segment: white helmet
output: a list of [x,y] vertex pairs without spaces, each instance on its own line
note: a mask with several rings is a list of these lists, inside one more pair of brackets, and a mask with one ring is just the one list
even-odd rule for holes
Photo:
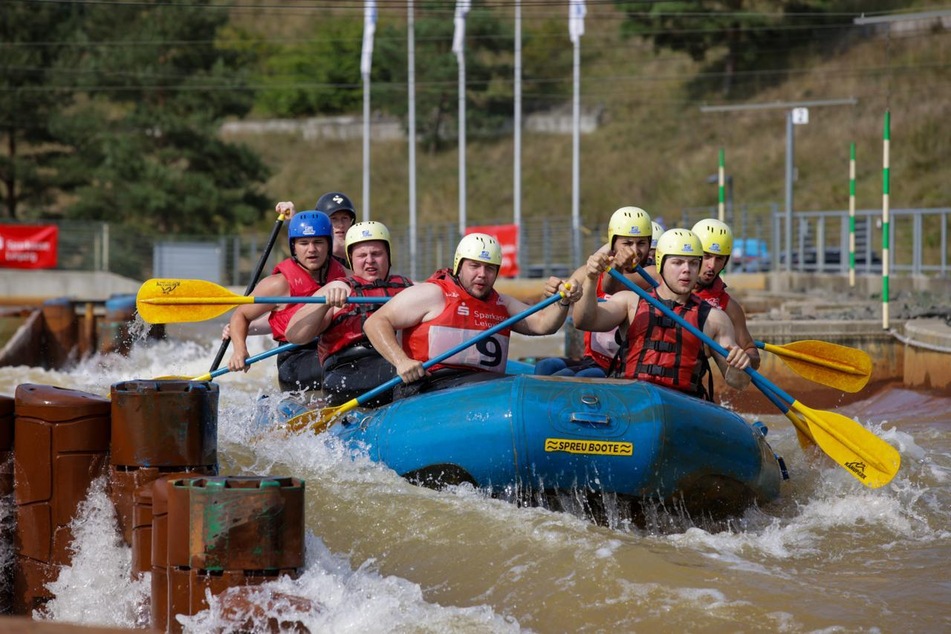
[[664,228],[656,221],[652,221],[652,239],[651,248],[656,249],[658,241],[660,237],[664,232]]
[[[382,241],[386,244],[386,249],[389,259],[391,259],[390,236],[389,231],[385,225],[379,222],[373,221],[367,221],[354,224],[348,229],[345,239],[345,247],[348,264],[352,267],[351,253],[352,247],[362,242],[375,241]],[[392,267],[392,260],[390,264]]]
[[666,256],[674,255],[703,258],[703,247],[699,238],[691,231],[680,228],[675,228],[667,231],[659,238],[655,254],[658,271],[663,271],[663,261]]
[[455,252],[452,273],[457,276],[463,258],[500,266],[502,262],[502,251],[499,242],[492,236],[482,233],[474,233],[464,236],[459,243]]

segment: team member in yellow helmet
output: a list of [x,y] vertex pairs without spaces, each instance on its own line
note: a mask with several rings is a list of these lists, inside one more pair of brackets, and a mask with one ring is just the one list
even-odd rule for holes
[[729,260],[733,246],[733,235],[729,225],[717,219],[710,218],[702,220],[695,224],[691,230],[699,237],[704,252],[695,293],[712,305],[726,312],[733,324],[737,343],[745,349],[755,370],[760,366],[760,357],[754,341],[748,329],[745,312],[741,304],[726,291],[726,287],[721,274]]
[[[582,299],[575,306],[573,313],[575,326],[583,330],[602,332],[618,327],[626,334],[627,350],[625,354],[623,375],[627,378],[651,382],[713,401],[712,380],[703,381],[709,370],[707,359],[711,353],[697,337],[665,316],[652,305],[630,290],[616,292],[604,302],[597,302],[596,284],[599,277],[611,263],[606,254],[596,253],[588,259]],[[728,384],[740,390],[749,384],[750,378],[743,371],[751,362],[745,351],[735,343],[732,323],[726,314],[696,297],[692,292],[698,278],[703,251],[699,238],[687,229],[670,229],[659,238],[656,252],[660,282],[658,287],[649,292],[726,349],[729,355],[725,358],[713,353],[714,359]]]
[[[615,257],[615,266],[630,279],[640,277],[635,271],[634,266],[646,259],[650,244],[652,227],[650,215],[641,208],[630,206],[618,208],[612,215],[608,224],[608,242],[598,251]],[[584,336],[584,357],[578,361],[561,357],[541,359],[535,366],[535,375],[602,377],[613,374],[619,365],[616,357],[623,343],[617,329],[606,332],[586,332]],[[603,275],[598,278],[596,291],[600,299],[611,296],[604,287],[612,278]],[[583,279],[586,267],[582,267],[572,276],[576,279]]]
[[[493,290],[502,260],[501,248],[495,237],[475,232],[464,237],[457,246],[452,268],[438,270],[426,282],[405,290],[373,314],[365,323],[365,331],[372,344],[396,369],[403,382],[394,392],[395,398],[472,381],[503,376],[508,355],[509,330],[503,330],[478,345],[469,347],[427,371],[423,366],[425,362],[513,316],[528,309],[528,305],[512,297]],[[555,333],[564,322],[570,305],[580,297],[579,284],[568,284],[554,277],[545,284],[550,292],[566,291],[567,298],[529,316],[513,325],[511,329],[528,336]],[[397,332],[402,332],[402,342],[398,339]]]
[[[349,297],[393,297],[413,285],[407,277],[391,274],[391,243],[389,230],[380,222],[368,221],[354,224],[345,235],[345,256],[352,273],[349,277],[331,282],[312,295],[326,297],[325,304],[305,304],[295,314],[288,324],[286,334],[288,341],[304,344],[320,336],[317,353],[323,372],[323,391],[328,405],[338,405],[371,390],[395,376],[395,370],[370,344],[363,330],[364,322],[382,304],[348,303]],[[378,405],[388,401],[392,395],[384,395],[371,404]]]
[[652,235],[651,246],[648,253],[648,256],[643,266],[654,265],[655,263],[655,254],[657,243],[664,230],[663,226],[659,223],[652,220]]

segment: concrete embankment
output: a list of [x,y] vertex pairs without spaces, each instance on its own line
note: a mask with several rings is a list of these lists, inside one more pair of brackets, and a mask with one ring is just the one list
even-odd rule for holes
[[[936,317],[908,318],[926,312],[920,308],[931,302],[945,306],[951,294],[951,279],[907,276],[893,278],[890,284],[894,317],[885,330],[881,318],[881,278],[859,275],[855,287],[850,287],[847,276],[794,273],[763,273],[726,276],[732,293],[743,302],[749,316],[749,328],[755,339],[779,346],[812,338],[864,350],[874,361],[869,390],[881,384],[898,382],[909,388],[951,392],[951,326],[946,319]],[[141,282],[103,272],[39,271],[5,271],[0,271],[0,305],[36,304],[53,297],[104,299],[115,293],[136,293]],[[795,396],[803,394],[825,401],[843,402],[855,398],[802,379],[779,358],[763,352],[762,373]],[[515,337],[510,351],[513,357],[563,356],[572,337],[564,331],[552,336],[536,338]],[[528,302],[537,301],[542,295],[544,280],[499,280],[498,289]],[[223,319],[169,330],[170,335],[180,332],[218,338]],[[233,292],[241,294],[244,289],[234,287]],[[768,408],[769,402],[763,399],[761,405]]]

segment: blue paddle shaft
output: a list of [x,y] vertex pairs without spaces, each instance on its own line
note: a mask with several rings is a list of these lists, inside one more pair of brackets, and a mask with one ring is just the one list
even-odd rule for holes
[[[326,303],[326,297],[322,296],[286,297],[277,296],[271,297],[266,296],[260,297],[255,296],[252,303],[259,304],[319,304]],[[384,304],[391,298],[387,296],[375,297],[354,296],[346,298],[346,303]]]
[[[244,360],[247,365],[275,356],[283,352],[293,350],[302,346],[304,344],[286,343]],[[230,372],[229,368],[225,367],[216,370],[210,373],[210,377],[214,378]]]
[[[678,315],[645,291],[625,278],[622,274],[613,269],[608,269],[609,274],[670,318],[693,334],[713,350],[725,358],[728,356],[729,352],[711,338]],[[795,403],[794,399],[751,367],[747,367],[743,370],[754,379],[760,379],[755,384],[765,393],[763,386],[787,403]]]
[[[469,340],[461,343],[429,360],[423,363],[423,369],[428,369],[469,347],[487,339],[498,332],[505,329],[565,297],[560,293],[556,293],[546,299],[490,328]],[[392,379],[355,399],[358,404],[362,405],[401,383],[403,379],[398,375]]]

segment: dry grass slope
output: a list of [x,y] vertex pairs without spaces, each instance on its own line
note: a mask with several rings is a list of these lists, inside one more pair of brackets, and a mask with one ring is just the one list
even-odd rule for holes
[[[717,188],[705,180],[716,171],[718,150],[725,149],[727,170],[734,177],[735,205],[783,204],[786,138],[784,109],[708,114],[699,111],[704,102],[688,95],[687,85],[703,68],[683,55],[663,51],[656,55],[648,42],[619,38],[620,16],[610,4],[591,4],[583,42],[582,103],[605,106],[604,123],[597,131],[581,138],[582,219],[586,226],[604,222],[613,209],[629,203],[674,220],[682,208],[717,205]],[[857,98],[857,106],[811,108],[809,124],[795,129],[795,209],[844,209],[848,207],[849,143],[857,144],[857,208],[880,208],[882,203],[883,120],[886,109],[891,112],[891,207],[942,207],[951,204],[951,182],[945,171],[951,159],[951,124],[947,114],[951,33],[935,29],[908,36],[857,37],[835,51],[799,55],[785,79],[763,89],[747,101],[758,103]],[[362,142],[308,142],[289,136],[241,138],[260,152],[276,172],[266,187],[273,200],[294,199],[301,208],[312,204],[320,193],[334,188],[348,192],[360,206],[362,187]],[[570,217],[572,137],[525,133],[522,144],[522,212],[525,217]],[[511,219],[513,204],[513,139],[468,139],[467,209],[470,225]],[[371,216],[395,227],[406,224],[408,204],[408,152],[405,142],[376,142],[371,149]],[[418,222],[454,222],[458,213],[458,155],[455,149],[430,155],[421,146],[417,150]],[[272,37],[284,27],[290,36],[319,35],[318,18],[287,20],[244,13],[242,19]],[[720,94],[708,94],[706,104],[722,103]]]

